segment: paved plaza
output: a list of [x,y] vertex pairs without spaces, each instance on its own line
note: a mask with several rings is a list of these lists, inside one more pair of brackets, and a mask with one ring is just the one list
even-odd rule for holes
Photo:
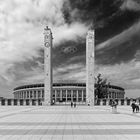
[[88,107],[90,106],[77,106],[76,108],[72,108],[69,106],[49,106],[51,107],[43,106],[6,106],[0,106],[0,140],[58,140],[121,140],[140,140],[140,113],[133,114],[130,106],[122,106],[118,107],[118,114],[113,114],[110,107],[104,106]]

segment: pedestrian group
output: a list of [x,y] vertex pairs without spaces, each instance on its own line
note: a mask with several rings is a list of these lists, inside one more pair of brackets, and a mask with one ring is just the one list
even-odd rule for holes
[[76,102],[72,103],[74,102],[71,102],[71,108],[74,107],[75,109],[76,105]]
[[132,112],[135,113],[135,110],[137,114],[139,111],[139,103],[135,101],[133,101],[131,105],[132,108]]

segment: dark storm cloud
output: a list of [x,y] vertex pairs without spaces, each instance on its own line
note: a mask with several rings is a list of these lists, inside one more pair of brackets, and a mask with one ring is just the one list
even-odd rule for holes
[[75,63],[80,64],[82,63],[84,66],[85,62],[85,48],[86,50],[85,45],[86,44],[84,39],[84,42],[83,40],[79,38],[79,41],[78,42],[70,41],[65,42],[59,46],[58,46],[55,48],[53,48],[53,64],[54,68],[59,67],[62,65],[64,66],[64,65],[75,64]]
[[96,34],[98,42],[96,43],[99,43],[104,40],[118,33],[119,33],[130,26],[136,21],[139,16],[139,11],[130,11],[129,9],[123,10],[120,7],[123,5],[124,1],[122,0],[80,0],[72,1],[74,0],[69,0],[69,4],[66,2],[64,5],[63,12],[66,22],[70,23],[76,21],[84,22],[92,28],[96,29]]
[[[64,3],[63,9],[63,13],[65,18],[65,21],[70,24],[71,23],[75,21],[79,21],[87,24],[91,29],[95,29],[96,46],[97,46],[118,35],[127,30],[137,22],[138,22],[140,15],[140,11],[135,9],[136,6],[139,5],[138,1],[133,0],[129,0],[132,2],[130,3],[129,1],[125,0],[80,0],[72,1],[74,0],[69,0],[69,4],[68,2]],[[119,38],[116,43],[115,41],[116,44],[111,44],[109,45],[113,47],[110,50],[107,45],[107,51],[104,47],[101,56],[99,52],[97,52],[96,53],[97,64],[112,64],[124,62],[131,60],[134,56],[139,46],[139,36],[137,32],[135,35],[130,35],[132,36],[128,39],[127,40],[124,36],[124,41],[119,44]],[[133,5],[131,5],[132,3],[133,1]]]
[[[62,9],[64,17],[66,23],[71,24],[74,22],[78,22],[85,23],[88,27],[93,29],[94,27],[96,34],[95,33],[96,41],[96,46],[100,46],[102,43],[110,40],[114,37],[129,29],[135,23],[138,21],[140,15],[139,11],[131,10],[129,6],[127,9],[127,7],[123,9],[122,6],[124,6],[124,1],[122,0],[80,0],[72,1],[74,0],[70,0],[65,2]],[[105,46],[102,50],[98,51],[96,51],[96,63],[98,64],[102,64],[106,65],[107,64],[112,65],[118,63],[125,62],[129,61],[134,58],[134,56],[139,46],[139,37],[138,33],[133,33],[129,38],[122,37],[125,40],[121,41],[119,40],[120,38],[115,43],[115,45],[113,41],[111,44]],[[79,38],[75,41],[64,41],[60,44],[56,46],[58,47],[53,48],[53,66],[55,70],[59,67],[64,66],[62,67],[68,66],[71,64],[81,64],[85,66],[85,57],[86,38]],[[41,56],[40,60],[43,64],[43,55],[45,54],[41,54]]]
[[140,22],[134,25],[130,28],[110,39],[101,44],[97,45],[96,50],[96,62],[99,64],[112,64],[124,62],[124,63],[129,61],[135,58],[135,54],[136,54],[140,47],[139,45],[140,43],[140,33],[139,35],[140,29]]
[[92,20],[94,24],[95,21],[99,21],[112,16],[113,14],[117,12],[119,8],[122,3],[121,0],[115,0],[117,1],[111,0],[80,0],[72,1],[74,0],[69,0],[69,4],[66,2],[64,5],[64,10],[63,8],[65,18],[67,22],[71,22],[77,20],[82,21],[80,22],[85,22],[85,21],[90,24]]
[[118,11],[115,15],[110,18],[109,18],[104,26],[105,27],[99,28],[97,28],[96,31],[96,44],[98,44],[104,41],[105,41],[110,38],[122,32],[130,27],[136,22],[137,22],[140,16],[137,12],[131,11]]

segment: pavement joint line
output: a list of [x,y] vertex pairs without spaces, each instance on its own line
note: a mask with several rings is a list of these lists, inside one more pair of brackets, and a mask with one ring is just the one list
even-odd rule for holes
[[[67,140],[67,138],[71,140],[76,140],[80,139],[87,140],[92,139],[96,140],[100,139],[107,140],[125,140],[127,139],[132,140],[132,138],[136,140],[140,140],[140,114],[138,113],[132,114],[132,110],[128,107],[119,107],[118,110],[119,114],[113,114],[108,107],[86,107],[84,106],[71,109],[69,106],[64,107],[58,106],[60,107],[46,107],[40,106],[42,107],[26,108],[21,108],[16,112],[15,112],[15,108],[9,110],[9,113],[15,113],[16,114],[0,120],[0,140],[14,140],[25,139],[36,140],[34,139],[41,140],[45,139],[50,140],[52,136],[52,140],[56,139]],[[1,111],[1,115],[5,115],[5,113]]]
[[[124,134],[131,135],[140,135],[140,129],[118,129],[120,130],[116,129],[89,129],[91,130],[87,129],[80,129],[82,131],[79,131],[79,129],[76,129],[70,128],[72,129],[65,129],[65,134],[63,135],[70,135],[72,130],[75,133],[72,133],[73,137],[75,135],[120,135]],[[21,129],[23,130],[15,129],[11,130],[7,129],[0,129],[0,135],[50,135],[54,136],[56,135],[60,135],[62,136],[63,129],[49,129],[49,133],[44,134],[44,133],[46,129],[32,129],[29,131],[30,130]]]
[[120,114],[132,116],[133,117],[140,118],[139,114],[138,116],[136,112],[136,115],[135,113],[131,114],[127,113],[122,113]]
[[[46,131],[46,135],[50,127],[49,125]],[[43,134],[40,138],[40,140],[42,139],[44,135]],[[55,119],[58,117],[56,116],[55,115],[56,118]],[[52,118],[51,119],[52,121]]]
[[[26,112],[27,111],[23,110],[18,112],[8,114],[1,116],[0,117],[1,118],[3,118],[15,115],[20,114],[22,114],[22,112]],[[29,110],[28,111],[34,110],[34,108]]]

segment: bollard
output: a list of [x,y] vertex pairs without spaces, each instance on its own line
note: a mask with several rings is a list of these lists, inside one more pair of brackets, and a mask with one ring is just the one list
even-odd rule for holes
[[109,104],[109,100],[106,101],[106,106],[110,105]]
[[127,100],[124,100],[124,104],[126,107],[127,103]]
[[14,106],[14,101],[15,100],[11,99],[11,106]]
[[36,106],[39,106],[38,101],[37,99],[36,102]]
[[100,105],[103,106],[103,100],[100,100]]
[[118,105],[121,105],[121,100],[118,100]]
[[29,100],[29,106],[32,106],[32,100]]
[[5,106],[8,106],[8,101],[9,100],[5,99]]
[[20,106],[20,100],[17,100],[17,106]]
[[23,106],[26,106],[26,100],[23,100]]

